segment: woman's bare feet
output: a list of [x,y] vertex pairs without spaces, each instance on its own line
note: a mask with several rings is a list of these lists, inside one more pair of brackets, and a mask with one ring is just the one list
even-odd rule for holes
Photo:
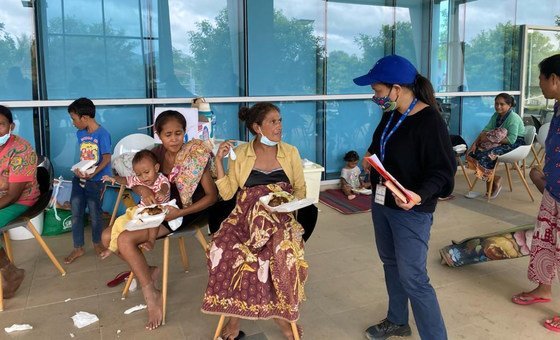
[[147,305],[148,313],[148,321],[145,327],[149,330],[153,330],[157,328],[162,324],[163,316],[162,300],[162,296],[159,290],[155,289],[153,282],[147,285],[142,287],[142,291]]
[[231,317],[227,323],[223,328],[222,330],[221,337],[223,340],[233,340],[238,337],[238,336],[240,332],[240,320],[239,318]]
[[108,249],[104,247],[102,243],[94,243],[93,245],[95,252],[97,256],[101,256],[104,251]]
[[525,301],[534,300],[535,298],[546,299],[551,299],[552,297],[552,287],[551,285],[543,284],[539,284],[536,288],[528,292],[524,292],[514,295],[513,299],[519,299],[517,300]]
[[106,249],[102,251],[99,255],[100,259],[104,259],[111,255],[112,253],[112,251],[108,249]]
[[[276,318],[274,320],[279,326],[284,336],[289,340],[294,340],[294,335],[291,327],[291,323],[285,320]],[[296,325],[298,330],[298,333],[301,339],[303,336],[303,329],[300,325]]]
[[80,248],[74,248],[70,254],[66,257],[64,259],[65,264],[69,264],[76,260],[78,258],[84,255],[85,253],[85,251],[83,247],[78,247]]

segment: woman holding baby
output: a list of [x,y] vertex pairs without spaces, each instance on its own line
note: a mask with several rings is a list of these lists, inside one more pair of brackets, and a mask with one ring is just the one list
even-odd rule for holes
[[[178,208],[167,206],[168,211],[163,224],[158,227],[156,237],[160,238],[172,232],[168,222],[182,217],[182,224],[177,230],[188,226],[206,212],[207,209],[217,201],[217,189],[210,172],[211,146],[202,141],[194,140],[185,143],[184,138],[186,127],[186,120],[178,111],[169,110],[161,113],[157,118],[154,125],[154,129],[163,143],[152,150],[156,156],[159,164],[158,170],[170,180],[170,198],[176,200]],[[157,268],[149,266],[145,257],[139,247],[150,243],[149,229],[131,231],[125,230],[117,237],[118,254],[127,262],[137,278],[146,302],[148,311],[148,321],[145,328],[151,330],[161,326],[163,316],[161,292],[155,288],[154,283],[159,274]],[[148,186],[136,185],[131,189],[140,196],[143,203],[149,205],[157,202],[154,192]],[[111,228],[107,228],[103,233],[103,244],[108,247],[111,237]]]
[[523,121],[519,115],[513,111],[515,104],[515,99],[510,95],[506,93],[500,93],[495,98],[494,104],[495,112],[488,123],[473,143],[467,154],[467,160],[469,168],[475,170],[477,178],[487,182],[487,192],[490,192],[490,198],[496,198],[502,187],[500,176],[495,176],[491,190],[489,191],[490,182],[489,180],[493,172],[497,157],[506,153],[524,144],[524,140],[525,130]]

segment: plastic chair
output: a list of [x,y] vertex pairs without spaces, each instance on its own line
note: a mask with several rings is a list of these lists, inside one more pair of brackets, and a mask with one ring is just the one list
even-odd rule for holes
[[149,135],[137,133],[123,137],[116,145],[113,152],[112,159],[113,160],[118,156],[124,153],[131,152],[135,152],[139,151],[143,149],[152,148],[156,143],[155,139]]
[[503,163],[506,169],[510,191],[512,191],[512,185],[511,176],[508,169],[507,164],[511,164],[515,168],[529,195],[532,202],[534,199],[524,174],[518,164],[519,161],[524,162],[529,153],[533,150],[533,144],[536,134],[536,130],[534,126],[526,126],[525,141],[526,145],[523,145],[505,154],[498,156],[490,180],[489,188],[487,194],[487,199],[489,202],[491,195],[491,189],[493,185],[495,172],[500,162]]
[[[539,150],[536,153],[535,159],[534,159],[530,165],[530,168],[536,162],[542,170],[543,164],[544,166],[545,146],[545,142],[549,131],[550,125],[550,123],[544,123],[540,128],[536,136],[536,139],[540,146]],[[542,156],[541,154],[542,151]]]
[[[67,273],[63,268],[41,236],[37,231],[31,220],[43,212],[47,207],[51,199],[53,188],[53,168],[48,158],[43,156],[39,156],[37,170],[37,178],[40,190],[40,195],[38,201],[20,216],[5,226],[0,228],[0,232],[4,232],[4,237],[6,252],[10,261],[14,262],[11,241],[7,232],[10,229],[22,226],[23,223],[28,230],[32,233],[35,239],[43,249],[57,269],[58,269],[63,277]],[[0,311],[3,310],[3,295],[0,274]]]
[[[137,134],[139,133],[126,136],[119,141],[116,145],[113,152],[112,157],[112,162],[119,156],[122,154],[132,152],[137,152],[144,149],[148,149],[153,147],[157,143],[153,137],[143,134]],[[126,187],[121,185],[118,192],[116,201],[113,210],[109,224],[109,227],[111,227],[116,219],[116,215]],[[118,174],[123,176],[126,174]]]
[[[162,278],[162,298],[163,304],[162,308],[163,312],[162,325],[165,324],[167,299],[168,285],[169,261],[169,250],[170,238],[178,239],[179,248],[183,267],[186,273],[188,273],[189,262],[184,241],[184,237],[191,236],[195,236],[205,252],[208,248],[208,244],[201,230],[203,228],[207,228],[207,218],[199,218],[191,223],[191,225],[178,232],[171,233],[163,237],[163,260],[162,267],[163,271]],[[128,278],[122,293],[122,299],[126,299],[134,274],[132,271]]]

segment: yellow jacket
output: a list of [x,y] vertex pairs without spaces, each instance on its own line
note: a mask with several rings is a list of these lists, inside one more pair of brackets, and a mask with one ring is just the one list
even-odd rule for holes
[[[228,169],[227,174],[216,182],[220,195],[224,200],[228,200],[232,198],[239,188],[243,188],[254,166],[256,159],[256,155],[253,147],[254,139],[251,142],[242,144],[235,148],[236,160],[228,159]],[[282,168],[286,174],[294,190],[294,197],[301,199],[306,197],[306,187],[300,155],[297,148],[287,143],[279,142],[276,157]]]

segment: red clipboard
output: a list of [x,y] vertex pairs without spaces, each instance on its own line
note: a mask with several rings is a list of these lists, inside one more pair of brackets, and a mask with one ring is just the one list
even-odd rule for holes
[[414,201],[412,195],[410,195],[409,191],[402,186],[383,166],[381,162],[377,156],[374,154],[366,158],[367,162],[385,179],[385,186],[392,192],[401,200],[407,203],[411,201]]

